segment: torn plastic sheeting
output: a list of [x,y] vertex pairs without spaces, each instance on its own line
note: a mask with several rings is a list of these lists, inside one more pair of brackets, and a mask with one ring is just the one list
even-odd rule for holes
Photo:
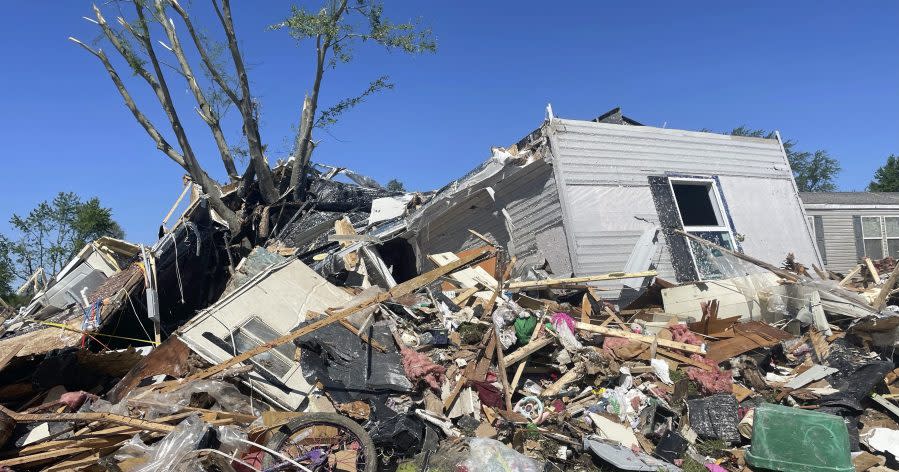
[[139,439],[132,441],[130,450],[134,457],[145,457],[149,459],[139,468],[133,472],[153,472],[163,470],[176,470],[176,464],[179,464],[184,456],[197,448],[205,432],[207,425],[198,416],[194,415],[184,420],[170,433],[151,447],[146,447],[141,451]]
[[474,438],[469,440],[469,456],[459,466],[458,471],[477,472],[542,472],[543,465],[532,459],[518,452],[499,441],[487,438]]
[[629,447],[604,441],[597,440],[592,438],[584,438],[584,446],[601,459],[619,469],[629,471],[635,471],[656,472],[660,471],[673,472],[682,472],[681,468],[641,452],[636,452]]
[[738,427],[739,420],[737,403],[735,397],[730,394],[718,394],[687,401],[690,426],[697,433],[700,438],[707,439],[720,439],[730,443],[739,442],[740,438]]
[[[233,384],[217,380],[197,380],[169,393],[159,393],[155,391],[148,391],[142,392],[133,400],[138,403],[145,402],[151,404],[148,410],[148,419],[171,415],[190,405],[192,396],[197,393],[205,393],[214,399],[222,411],[254,416],[258,416],[260,412],[251,406],[250,398],[239,391]],[[125,400],[131,400],[130,396]]]
[[821,406],[842,406],[860,412],[864,409],[860,402],[867,397],[874,389],[895,366],[892,362],[876,360],[860,365],[841,362],[837,364],[830,362],[831,366],[841,370],[831,375],[830,380],[831,385],[839,390],[840,392],[820,398]]
[[321,211],[329,211],[346,212],[355,210],[367,213],[371,211],[372,200],[391,194],[384,189],[363,187],[335,181],[317,180],[310,186],[310,190],[316,197],[315,209]]
[[[332,397],[337,401],[343,403],[361,399],[365,396],[388,390],[403,392],[411,390],[413,386],[402,370],[400,357],[392,342],[384,344],[388,351],[383,353],[373,349],[354,334],[339,324],[331,324],[299,338],[295,342],[301,349],[301,364],[304,375],[309,383],[321,382]],[[390,331],[387,325],[375,323],[370,332],[382,334],[371,336],[376,340]]]
[[378,446],[389,446],[405,455],[410,455],[416,451],[422,443],[425,432],[425,423],[414,414],[400,413],[390,408],[381,398],[370,402],[372,408],[370,420],[365,424],[365,428],[369,433],[374,443]]

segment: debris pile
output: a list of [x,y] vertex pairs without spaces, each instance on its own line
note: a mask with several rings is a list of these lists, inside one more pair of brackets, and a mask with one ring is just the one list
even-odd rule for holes
[[[201,197],[194,198],[177,222],[150,248],[105,238],[92,243],[34,294],[33,302],[16,312],[6,310],[0,349],[0,470],[232,471],[287,470],[376,471],[589,471],[896,470],[899,439],[899,377],[894,350],[899,340],[899,308],[891,304],[899,277],[896,261],[865,261],[845,276],[804,267],[790,255],[780,268],[688,235],[715,252],[717,262],[752,269],[739,276],[674,285],[649,271],[570,277],[537,267],[518,267],[515,257],[490,237],[471,231],[480,244],[453,252],[417,255],[409,243],[408,219],[422,223],[431,194],[392,194],[361,178],[358,185],[331,180],[333,173],[315,180],[308,205],[260,208],[265,226],[252,235],[230,235]],[[613,284],[634,284],[641,292],[624,307],[603,293]]]

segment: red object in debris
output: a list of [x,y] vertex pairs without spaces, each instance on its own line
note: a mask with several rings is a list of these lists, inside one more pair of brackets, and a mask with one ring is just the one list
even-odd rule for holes
[[411,349],[405,348],[400,351],[403,359],[403,366],[405,374],[412,380],[423,380],[427,382],[432,389],[439,390],[445,372],[445,368],[432,362],[428,356]]

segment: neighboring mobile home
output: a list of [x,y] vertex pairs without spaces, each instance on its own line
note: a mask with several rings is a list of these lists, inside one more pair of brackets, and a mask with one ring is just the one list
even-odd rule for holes
[[899,259],[899,193],[883,192],[812,192],[801,194],[809,222],[825,267],[830,270],[844,273],[853,269],[863,257],[880,259],[887,256]]
[[546,266],[554,274],[579,276],[610,272],[656,269],[662,278],[678,282],[713,279],[744,275],[754,269],[721,262],[719,253],[708,251],[670,230],[679,229],[772,263],[780,263],[790,251],[805,265],[821,264],[781,141],[643,126],[615,109],[591,121],[560,119],[551,116],[537,129],[510,149],[494,149],[493,157],[462,178],[439,190],[436,196],[408,219],[408,238],[420,266],[428,264],[426,255],[448,251],[459,251],[483,244],[469,229],[491,237],[517,257],[516,274],[530,267]]

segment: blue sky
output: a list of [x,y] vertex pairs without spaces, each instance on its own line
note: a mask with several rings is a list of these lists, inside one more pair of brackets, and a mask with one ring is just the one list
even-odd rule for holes
[[[557,4],[529,1],[445,2],[391,0],[384,11],[398,21],[418,17],[435,31],[440,46],[437,54],[411,57],[367,46],[356,49],[357,61],[326,74],[322,106],[359,92],[380,74],[389,74],[397,87],[368,100],[323,134],[315,160],[345,166],[384,182],[396,176],[412,189],[435,189],[487,158],[490,146],[512,144],[541,123],[548,102],[559,117],[589,119],[616,106],[643,124],[673,128],[726,130],[740,125],[779,130],[785,138],[798,140],[800,150],[826,149],[844,164],[838,183],[842,190],[862,190],[888,154],[899,151],[899,1],[638,2],[577,1]],[[98,61],[66,39],[72,35],[89,42],[98,36],[95,27],[80,17],[90,14],[90,2],[35,0],[17,3],[0,18],[4,71],[0,78],[3,101],[0,137],[6,177],[0,208],[0,231],[7,231],[6,219],[63,190],[101,198],[134,241],[152,242],[159,223],[181,189],[181,169],[160,154],[124,106]],[[237,30],[250,71],[253,92],[262,102],[262,134],[272,160],[288,154],[303,95],[311,83],[313,57],[284,33],[265,29],[287,15],[290,2],[233,0]],[[183,79],[169,77],[196,150],[215,176],[224,176],[211,136],[194,112]],[[128,76],[131,91],[160,129],[167,125],[144,84]],[[197,22],[217,33],[207,1],[193,0]],[[115,18],[115,8],[105,5],[106,17]]]

